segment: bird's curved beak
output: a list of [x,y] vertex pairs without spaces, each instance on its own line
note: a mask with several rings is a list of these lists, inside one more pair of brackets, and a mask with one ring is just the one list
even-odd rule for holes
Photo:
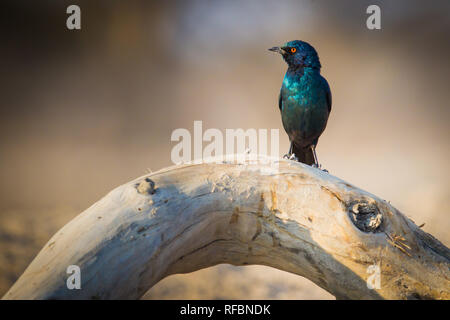
[[267,50],[275,52],[282,54],[286,53],[285,50],[284,50],[280,47],[273,47]]

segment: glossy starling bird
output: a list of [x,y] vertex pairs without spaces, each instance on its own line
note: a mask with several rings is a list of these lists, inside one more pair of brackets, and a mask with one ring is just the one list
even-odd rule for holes
[[326,79],[321,76],[320,72],[321,66],[317,52],[311,45],[302,41],[297,40],[288,42],[282,46],[270,48],[269,50],[280,53],[288,65],[288,68],[284,78],[279,96],[279,108],[281,112],[282,122],[285,130],[289,137],[291,143],[289,153],[285,156],[290,159],[294,159],[309,165],[320,167],[317,158],[315,150],[319,137],[325,129],[332,104],[331,92]]

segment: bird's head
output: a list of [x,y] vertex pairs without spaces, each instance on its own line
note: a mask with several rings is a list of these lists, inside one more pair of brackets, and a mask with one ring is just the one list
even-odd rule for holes
[[268,50],[272,51],[277,52],[281,54],[289,67],[299,68],[297,67],[309,67],[317,69],[321,69],[321,66],[318,55],[315,49],[309,44],[303,41],[298,40],[294,40],[286,43],[284,45],[277,47],[273,47]]

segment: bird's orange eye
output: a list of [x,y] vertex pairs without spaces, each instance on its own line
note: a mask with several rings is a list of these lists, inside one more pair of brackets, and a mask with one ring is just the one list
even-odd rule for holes
[[290,49],[291,53],[294,53],[298,50],[296,48],[292,48]]

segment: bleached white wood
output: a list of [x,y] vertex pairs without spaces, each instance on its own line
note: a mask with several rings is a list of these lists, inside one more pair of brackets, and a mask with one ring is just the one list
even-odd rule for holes
[[[450,299],[449,249],[417,226],[387,202],[321,170],[288,160],[258,156],[256,163],[245,162],[236,163],[209,158],[208,163],[177,165],[142,177],[118,187],[67,224],[53,236],[3,299],[138,299],[156,283],[168,275],[190,272],[222,263],[237,265],[261,264],[294,273],[309,279],[338,298],[359,299]],[[69,276],[66,272],[68,265],[78,265],[81,271],[81,290],[69,290],[65,283]],[[380,272],[380,288],[368,289],[367,280],[379,266]]]

